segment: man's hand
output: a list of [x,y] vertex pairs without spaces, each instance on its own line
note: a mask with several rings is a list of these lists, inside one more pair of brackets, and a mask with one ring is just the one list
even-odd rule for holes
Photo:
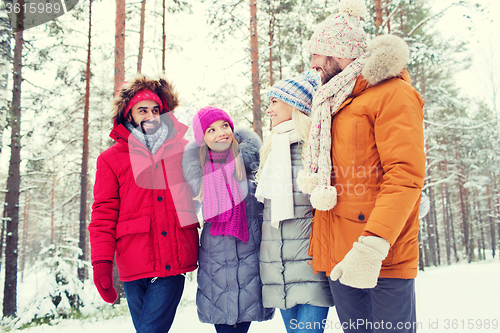
[[98,261],[93,263],[93,267],[94,283],[97,288],[99,293],[104,301],[108,303],[114,303],[117,299],[118,295],[113,285],[113,266],[111,261]]
[[374,236],[360,236],[357,242],[353,243],[353,248],[348,252],[342,261],[333,268],[330,277],[333,281],[339,279],[339,282],[345,285],[361,289],[374,288],[377,284],[378,277],[380,273],[382,262],[387,256],[390,246],[389,242],[382,238]]

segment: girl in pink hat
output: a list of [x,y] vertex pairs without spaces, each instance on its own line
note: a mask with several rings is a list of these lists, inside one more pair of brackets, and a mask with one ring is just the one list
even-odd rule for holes
[[195,140],[186,146],[182,164],[185,178],[190,184],[196,199],[202,208],[204,224],[200,240],[197,301],[198,315],[201,322],[214,324],[217,332],[247,332],[252,321],[264,321],[272,318],[274,310],[264,308],[262,304],[262,285],[259,272],[259,252],[261,236],[262,216],[263,205],[255,199],[255,185],[252,178],[259,165],[260,138],[252,131],[244,129],[234,130],[233,121],[225,111],[215,107],[208,106],[198,110],[193,119],[193,129]]

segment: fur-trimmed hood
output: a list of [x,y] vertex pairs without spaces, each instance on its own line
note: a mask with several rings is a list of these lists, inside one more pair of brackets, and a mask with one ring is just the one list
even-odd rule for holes
[[[238,143],[238,150],[243,160],[247,174],[247,178],[253,179],[253,175],[257,170],[259,166],[259,153],[262,143],[257,134],[251,130],[244,128],[237,128],[234,133],[234,135]],[[200,189],[203,172],[201,165],[199,153],[200,147],[195,141],[191,141],[186,145],[182,161],[182,166],[184,174],[184,178],[189,182],[194,193],[198,193]]]
[[394,35],[382,35],[376,37],[369,42],[367,46],[367,50],[369,54],[363,66],[362,75],[365,80],[372,86],[376,85],[390,78],[399,76],[404,69],[409,59],[410,53],[407,43],[401,38]]
[[141,74],[137,74],[129,80],[124,82],[118,89],[111,102],[113,119],[116,125],[124,122],[123,116],[122,116],[129,101],[140,91],[146,89],[150,90],[157,94],[163,103],[163,109],[166,110],[173,111],[179,104],[179,100],[178,95],[171,83],[161,76],[155,79],[148,78],[146,75]]

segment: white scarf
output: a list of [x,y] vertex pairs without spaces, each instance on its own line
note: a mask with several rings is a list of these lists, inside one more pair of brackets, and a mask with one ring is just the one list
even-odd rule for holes
[[278,229],[280,221],[293,218],[294,214],[293,187],[290,146],[293,143],[298,142],[298,137],[295,130],[295,126],[294,121],[290,120],[278,124],[273,130],[271,134],[271,150],[264,164],[260,178],[255,193],[257,200],[263,203],[265,198],[270,199],[271,203],[271,225]]
[[332,118],[336,113],[341,105],[352,93],[358,77],[360,76],[366,56],[366,53],[354,61],[340,73],[334,77],[326,84],[319,88],[313,99],[312,114],[312,122],[305,159],[305,169],[299,173],[299,177],[298,181],[301,191],[311,194],[311,203],[314,208],[325,211],[335,207],[337,200],[337,193],[335,187],[331,185],[331,175],[332,171],[331,154],[331,128]]

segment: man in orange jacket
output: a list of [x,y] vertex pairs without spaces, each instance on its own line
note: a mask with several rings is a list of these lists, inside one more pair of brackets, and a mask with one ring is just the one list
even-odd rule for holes
[[423,146],[423,100],[412,86],[407,72],[404,68],[409,58],[409,48],[400,37],[389,35],[376,37],[367,46],[365,33],[359,22],[366,10],[363,0],[343,0],[340,4],[340,11],[326,19],[315,31],[310,41],[309,50],[312,55],[311,67],[319,73],[323,83],[313,99],[313,116],[305,169],[299,177],[299,185],[304,192],[311,193],[311,204],[316,208],[309,251],[313,259],[313,270],[326,272],[331,278],[330,285],[336,307],[344,332],[416,332],[414,279],[417,275],[418,259],[418,223],[419,205],[425,172],[425,156]]

